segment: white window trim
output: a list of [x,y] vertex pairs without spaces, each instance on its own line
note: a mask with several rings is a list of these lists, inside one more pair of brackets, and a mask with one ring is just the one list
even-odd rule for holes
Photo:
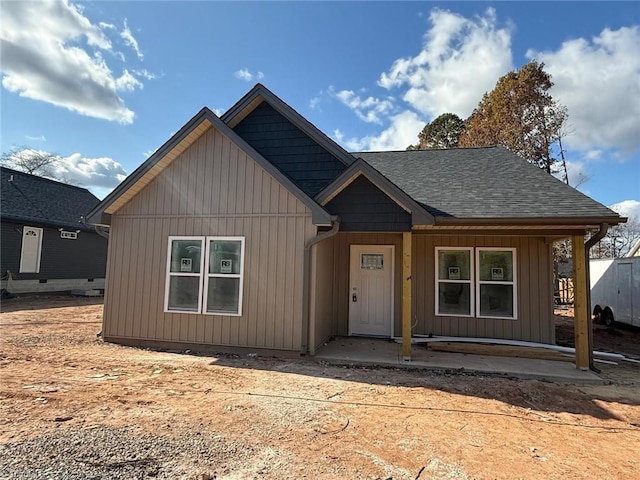
[[[165,301],[164,306],[164,311],[167,313],[179,313],[200,314],[202,310],[202,300],[203,296],[202,279],[204,271],[204,261],[205,257],[204,252],[204,242],[207,237],[199,236],[169,236],[168,240],[166,262]],[[169,296],[170,280],[172,276],[177,277],[199,277],[198,311],[170,309],[169,306]],[[200,269],[200,273],[171,272],[171,256],[172,244],[174,240],[193,241],[201,241]]]
[[[505,320],[518,320],[518,310],[517,299],[518,295],[517,284],[517,256],[516,248],[512,247],[476,247],[475,251],[476,261],[475,260],[476,266],[477,278],[475,279],[476,285],[476,297],[478,301],[476,305],[476,318],[481,318]],[[513,285],[513,316],[489,316],[480,314],[480,288],[481,284],[496,285]],[[480,275],[480,251],[508,251],[512,252],[513,263],[512,270],[513,281],[481,281],[479,277]]]
[[[441,317],[462,317],[471,318],[474,316],[475,308],[474,310],[475,299],[474,295],[476,290],[473,285],[475,280],[474,269],[475,262],[473,260],[474,253],[473,251],[473,247],[463,247],[448,246],[444,247],[435,247],[435,270],[434,274],[435,280],[435,290],[434,294],[435,302],[435,315]],[[440,313],[439,308],[439,283],[453,283],[468,284],[470,292],[470,303],[469,314],[465,315],[461,314]],[[469,251],[469,256],[470,280],[445,280],[439,279],[439,251]]]
[[[244,272],[244,262],[245,258],[244,253],[245,241],[245,237],[227,236],[210,236],[206,238],[206,268],[204,271],[204,283],[203,294],[204,298],[202,309],[202,313],[206,315],[231,316],[242,316],[243,282]],[[238,313],[220,312],[208,312],[208,298],[204,292],[208,292],[209,278],[239,278],[238,307]],[[240,252],[240,274],[216,274],[209,273],[209,267],[210,249],[211,241],[240,241],[241,245]]]
[[[166,259],[164,313],[191,314],[203,314],[213,316],[228,316],[237,317],[242,316],[243,288],[244,284],[245,242],[245,237],[241,236],[168,236],[168,242]],[[207,312],[207,297],[209,278],[213,277],[220,278],[239,278],[238,309],[238,313],[220,312]],[[240,274],[209,274],[209,253],[211,241],[240,241],[241,245],[240,258]],[[198,311],[188,310],[169,309],[169,296],[170,280],[172,276],[195,277],[199,277]],[[197,241],[201,241],[200,269],[200,273],[175,272],[171,272],[171,254],[172,244],[174,240]]]

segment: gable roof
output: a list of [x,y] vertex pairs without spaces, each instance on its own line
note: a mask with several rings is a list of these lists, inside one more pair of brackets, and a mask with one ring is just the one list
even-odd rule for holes
[[219,118],[231,128],[233,128],[238,124],[252,111],[261,103],[265,101],[279,113],[296,126],[319,145],[334,156],[348,167],[353,163],[354,159],[350,154],[291,107],[263,85],[258,83],[226,112]]
[[98,204],[100,200],[86,189],[0,166],[0,216],[4,220],[56,227],[64,227],[83,230],[94,230],[81,223],[81,217]]
[[383,152],[361,152],[351,154],[363,159],[419,203],[436,218],[436,224],[487,224],[492,222],[520,224],[529,223],[557,223],[591,225],[605,222],[615,224],[626,221],[615,212],[550,175],[501,146],[492,147]]
[[211,127],[215,128],[228,138],[239,148],[288,189],[296,197],[311,210],[313,222],[320,225],[331,225],[331,215],[308,196],[296,185],[239,136],[208,108],[204,107],[175,134],[121,183],[87,215],[87,219],[90,223],[102,225],[110,225],[110,215],[124,205],[155,178],[159,175],[161,171],[183,152]]
[[366,178],[412,216],[412,225],[431,225],[435,223],[433,215],[427,211],[424,207],[404,192],[367,162],[359,157],[354,163],[322,191],[314,197],[317,202],[324,206],[328,203],[355,180],[360,176],[364,176]]

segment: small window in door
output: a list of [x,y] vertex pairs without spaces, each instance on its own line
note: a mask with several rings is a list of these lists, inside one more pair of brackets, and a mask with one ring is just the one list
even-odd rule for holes
[[362,253],[361,256],[360,268],[364,270],[383,270],[384,266],[384,255],[380,254]]

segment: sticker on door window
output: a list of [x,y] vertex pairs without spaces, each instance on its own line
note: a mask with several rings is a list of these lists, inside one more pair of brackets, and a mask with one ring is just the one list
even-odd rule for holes
[[372,270],[383,270],[383,262],[384,254],[367,254],[363,253],[361,256],[361,269]]

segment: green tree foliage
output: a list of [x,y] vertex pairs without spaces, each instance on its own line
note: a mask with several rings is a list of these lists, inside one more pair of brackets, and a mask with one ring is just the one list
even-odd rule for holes
[[422,150],[434,148],[440,149],[453,148],[458,146],[458,140],[465,128],[465,124],[463,120],[453,113],[443,113],[425,126],[418,136],[419,142],[415,145],[410,145],[406,150]]
[[525,65],[519,70],[511,71],[499,79],[494,89],[484,95],[478,106],[466,121],[466,128],[460,138],[459,144],[463,147],[484,146],[501,144],[549,173],[554,172],[554,165],[561,150],[562,129],[567,120],[567,109],[552,98],[549,91],[553,85],[550,75],[544,71],[544,63],[539,63],[534,60]]

